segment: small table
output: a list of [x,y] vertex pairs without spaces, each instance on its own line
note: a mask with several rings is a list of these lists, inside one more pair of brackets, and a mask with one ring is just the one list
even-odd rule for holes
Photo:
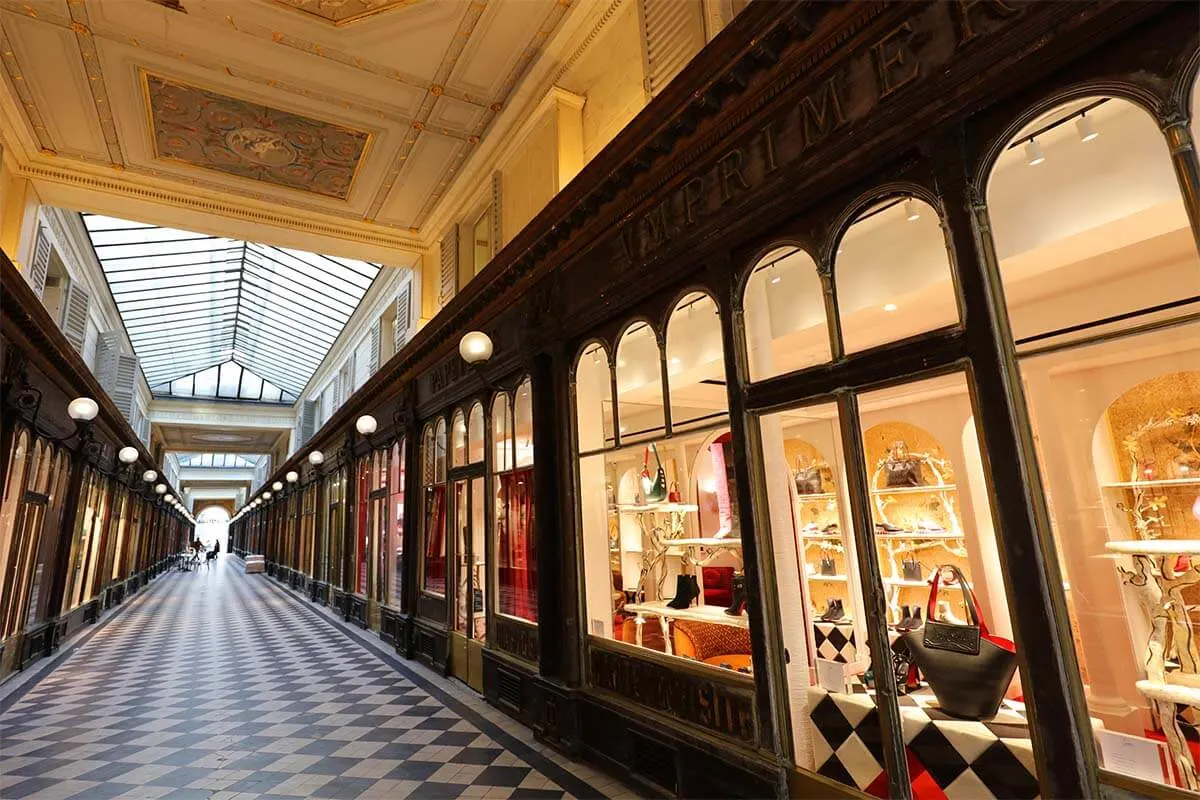
[[658,618],[665,642],[665,652],[670,655],[673,651],[669,628],[669,619],[682,619],[728,625],[734,627],[749,628],[749,619],[744,614],[734,615],[725,614],[722,606],[694,606],[682,609],[669,608],[666,601],[659,600],[625,605],[623,610],[635,614],[636,620],[636,643],[642,647],[642,629],[646,616],[653,616]]

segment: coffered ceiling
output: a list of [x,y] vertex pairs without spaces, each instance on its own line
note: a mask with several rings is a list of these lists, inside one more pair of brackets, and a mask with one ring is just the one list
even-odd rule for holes
[[46,182],[83,184],[100,191],[158,202],[238,208],[239,204],[282,205],[303,216],[413,238],[518,86],[566,13],[572,0],[185,0],[161,3],[156,0],[0,0],[0,55],[6,140],[16,139],[27,174]]

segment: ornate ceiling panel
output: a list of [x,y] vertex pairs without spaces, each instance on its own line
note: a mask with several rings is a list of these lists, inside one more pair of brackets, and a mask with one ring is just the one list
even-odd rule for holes
[[143,73],[155,149],[158,157],[178,160],[191,165],[345,200],[371,137],[368,133],[169,80],[153,74]]
[[370,231],[406,242],[420,229],[564,18],[570,0],[436,0],[260,0],[235,4],[224,0],[183,0],[184,13],[155,3],[90,0],[0,0],[0,100],[12,111],[0,121],[22,166],[32,174],[92,187],[98,179],[142,202],[174,197],[180,206],[194,207],[198,195],[218,210],[249,202],[295,210],[298,219],[355,234]]

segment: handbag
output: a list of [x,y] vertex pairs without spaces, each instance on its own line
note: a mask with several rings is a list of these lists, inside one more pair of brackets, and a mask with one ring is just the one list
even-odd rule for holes
[[920,581],[923,577],[921,566],[919,561],[914,558],[906,557],[901,561],[902,574],[902,578],[907,581]]
[[819,574],[823,576],[832,576],[836,574],[835,562],[832,556],[825,555],[820,558]]
[[886,487],[897,487],[920,486],[924,483],[920,461],[912,458],[889,459],[884,464]]
[[794,471],[794,477],[797,494],[804,495],[821,494],[824,490],[820,468],[816,465]]
[[[658,503],[667,499],[667,489],[665,473],[655,445],[651,444],[645,451],[643,468],[640,477],[640,481],[645,503]],[[657,466],[656,474],[652,479],[649,470],[649,454],[653,451]]]
[[[927,681],[942,710],[949,714],[963,718],[977,720],[994,716],[1007,691],[1017,667],[1016,648],[1012,641],[990,634],[980,612],[977,601],[961,571],[952,565],[938,567],[931,584],[924,627],[904,634],[903,638],[915,663]],[[934,616],[939,585],[943,571],[949,571],[960,585],[970,622],[964,626],[937,621]]]

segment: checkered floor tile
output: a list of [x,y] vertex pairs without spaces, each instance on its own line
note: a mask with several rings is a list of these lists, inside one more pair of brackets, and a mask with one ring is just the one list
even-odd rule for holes
[[413,674],[406,674],[266,583],[266,576],[241,574],[238,561],[224,557],[215,568],[164,577],[14,701],[0,717],[0,795],[4,800],[86,798],[346,798],[529,798],[604,797],[603,793]]

